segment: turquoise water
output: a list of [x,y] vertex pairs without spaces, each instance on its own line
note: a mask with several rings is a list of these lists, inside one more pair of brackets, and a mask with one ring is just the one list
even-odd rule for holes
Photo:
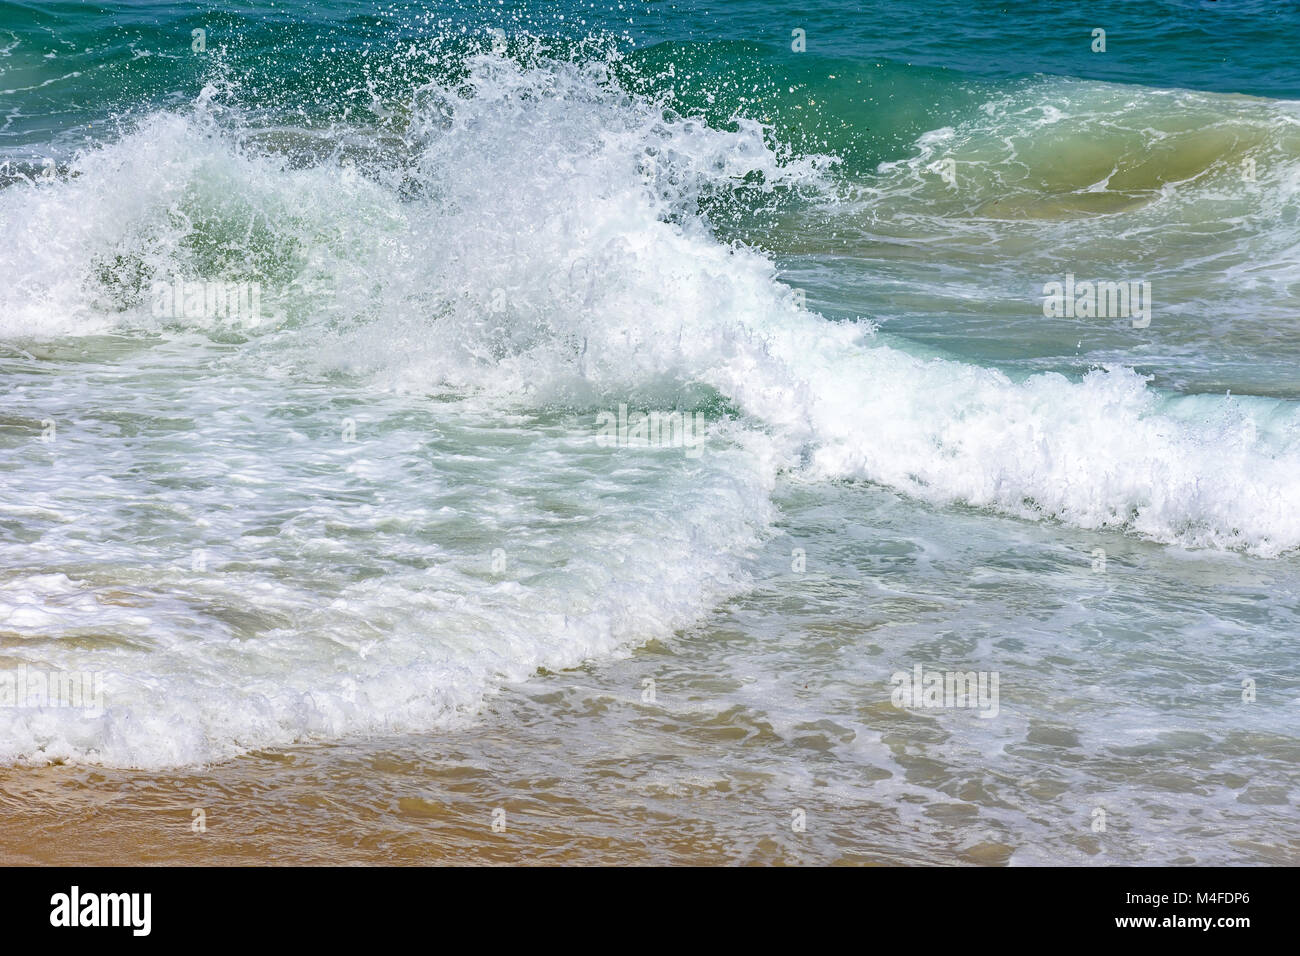
[[[1292,60],[1300,12],[1293,3],[950,4],[627,3],[245,4],[226,11],[170,4],[0,4],[0,660],[6,673],[102,673],[103,712],[37,704],[0,706],[0,759],[158,769],[220,764],[254,749],[465,731],[504,693],[537,694],[527,735],[552,754],[517,771],[552,777],[554,754],[608,752],[670,794],[741,779],[761,804],[872,817],[814,852],[942,861],[994,844],[1013,862],[1295,862],[1300,546],[1300,69]],[[957,706],[897,708],[894,676],[916,668],[998,675],[996,716]],[[1044,292],[1064,281],[1150,284],[1148,315],[1045,315]],[[686,778],[643,759],[675,752],[694,724],[735,729],[736,749],[692,753]],[[630,411],[702,425],[648,446],[601,429]],[[753,811],[722,803],[711,826],[736,842],[752,839]],[[214,314],[213,286],[256,294],[257,315]],[[613,698],[641,702],[640,717],[593,704]]]

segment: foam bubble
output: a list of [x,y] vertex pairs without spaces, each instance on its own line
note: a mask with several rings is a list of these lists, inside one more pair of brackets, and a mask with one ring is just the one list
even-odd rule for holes
[[[23,445],[17,465],[0,473],[0,501],[20,502],[30,539],[2,546],[3,566],[61,568],[8,582],[0,593],[0,625],[24,665],[108,672],[104,715],[0,708],[0,759],[158,766],[203,762],[300,739],[434,727],[466,718],[495,687],[673,634],[747,586],[746,554],[768,534],[777,475],[874,481],[931,501],[1134,532],[1157,540],[1275,555],[1300,545],[1297,412],[1290,402],[1163,395],[1126,368],[1013,380],[997,370],[919,357],[875,341],[870,324],[830,322],[803,307],[762,251],[717,241],[708,219],[824,183],[825,161],[784,155],[754,122],[720,130],[620,90],[605,74],[572,64],[520,65],[483,56],[462,85],[419,90],[400,149],[380,162],[345,164],[342,150],[303,165],[255,148],[213,117],[210,96],[191,114],[158,114],[116,143],[78,158],[73,179],[3,193],[0,259],[24,278],[0,292],[5,333],[31,342],[102,329],[152,335],[153,349],[92,356],[45,386],[33,359],[13,359],[27,413],[71,422],[53,447]],[[283,318],[247,335],[153,320],[139,290],[174,271],[266,282]],[[696,461],[668,448],[641,455],[596,447],[592,413],[623,401],[707,411],[709,452]],[[505,540],[511,574],[493,573],[489,555]],[[210,549],[205,572],[187,564],[194,547]],[[337,440],[342,419],[353,420],[360,441]]]

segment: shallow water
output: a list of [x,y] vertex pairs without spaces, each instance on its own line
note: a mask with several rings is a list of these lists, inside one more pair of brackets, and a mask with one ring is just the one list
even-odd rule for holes
[[[1088,53],[1088,24],[1049,13],[1040,45],[1009,63],[989,38],[1026,39],[1024,19],[977,8],[964,31],[934,31],[906,4],[886,38],[847,9],[806,18],[779,4],[600,11],[452,8],[369,17],[338,3],[309,17],[204,15],[164,5],[121,6],[106,27],[68,6],[0,11],[0,418],[0,782],[3,855],[16,860],[576,861],[635,862],[1297,863],[1300,384],[1296,347],[1300,86],[1283,39],[1294,9],[1154,3],[1144,14],[1100,4],[1117,55]],[[1065,280],[1151,283],[1150,320],[1044,315],[1044,289]],[[916,672],[996,679],[994,698],[897,707],[900,680]],[[53,675],[87,675],[92,706],[18,692]],[[205,315],[213,282],[248,291],[257,315]],[[1218,50],[1251,50],[1256,70],[1189,54],[1190,31]],[[658,444],[637,441],[636,416],[654,411],[671,424]]]

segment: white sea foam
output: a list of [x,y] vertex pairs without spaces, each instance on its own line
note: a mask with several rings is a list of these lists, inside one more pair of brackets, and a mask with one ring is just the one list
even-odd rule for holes
[[[465,717],[496,686],[672,634],[746,586],[745,557],[771,523],[770,492],[782,470],[805,480],[866,479],[929,501],[1132,532],[1160,541],[1274,554],[1300,546],[1300,419],[1293,404],[1244,398],[1162,396],[1125,368],[1014,381],[994,370],[916,356],[875,342],[870,324],[832,323],[799,306],[762,252],[717,241],[701,211],[723,209],[743,180],[764,191],[821,187],[827,162],[780,155],[756,123],[719,131],[618,91],[601,72],[562,64],[526,69],[485,56],[464,88],[418,90],[401,159],[360,169],[330,159],[302,167],[246,148],[212,116],[210,95],[190,115],[158,114],[116,143],[78,159],[73,179],[0,193],[0,263],[20,279],[0,290],[3,336],[25,343],[92,331],[158,331],[146,301],[151,282],[173,276],[262,282],[282,317],[217,350],[182,321],[156,349],[67,370],[59,392],[24,374],[12,400],[17,414],[68,422],[53,445],[23,444],[0,480],[0,510],[33,532],[31,543],[1,545],[0,627],[11,658],[34,666],[107,672],[103,716],[0,707],[0,759],[162,766],[195,763],[304,738],[427,728]],[[590,411],[622,401],[647,408],[696,403],[713,410],[702,456],[599,448]],[[356,443],[335,439],[344,417],[356,423]],[[207,549],[206,572],[190,567],[191,549]],[[500,546],[507,571],[491,569]]]

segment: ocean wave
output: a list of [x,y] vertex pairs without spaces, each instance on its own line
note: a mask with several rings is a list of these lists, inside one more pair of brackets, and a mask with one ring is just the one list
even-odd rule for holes
[[[503,56],[480,55],[464,82],[415,90],[401,158],[359,169],[340,149],[328,162],[301,168],[248,148],[213,119],[211,89],[191,115],[159,114],[122,141],[82,157],[70,180],[4,193],[4,258],[23,278],[3,291],[7,337],[153,324],[134,295],[175,273],[266,282],[282,322],[253,333],[264,361],[291,360],[407,390],[463,389],[509,403],[582,407],[617,397],[709,386],[788,442],[790,469],[877,481],[930,500],[965,503],[1091,527],[1123,527],[1159,540],[1275,554],[1300,545],[1287,471],[1297,463],[1295,404],[1264,399],[1164,396],[1119,366],[1073,381],[1051,374],[1014,382],[997,371],[915,356],[872,340],[871,323],[833,323],[802,307],[761,249],[719,242],[701,210],[706,196],[830,188],[831,158],[783,154],[754,120],[719,129],[622,90],[602,64],[551,63],[526,68]],[[1209,133],[1192,104],[1158,130],[1140,115],[1114,134],[1143,152],[1153,139],[1209,136],[1238,143],[1231,157],[1285,145],[1290,113]],[[1025,159],[1000,127],[1026,110],[993,105],[993,127],[965,134],[967,157],[996,143]],[[1181,171],[1149,171],[1129,189],[1158,193],[1166,181],[1213,167],[1175,148],[1169,158]],[[988,169],[1030,169],[1024,195],[1052,194],[1040,164],[1000,160]],[[1035,107],[1032,140],[1062,120],[1046,102]],[[904,165],[908,179],[939,192],[919,173],[931,155],[924,152]],[[105,287],[128,299],[116,314],[104,308]],[[1066,191],[1087,194],[1088,173]],[[1114,110],[1114,89],[1093,115]],[[988,191],[1016,192],[1000,179]]]
[[[1022,377],[883,344],[869,321],[831,322],[805,307],[761,248],[717,238],[716,218],[834,189],[833,161],[782,150],[756,119],[715,126],[623,89],[600,64],[516,61],[485,53],[459,81],[412,90],[405,126],[381,155],[349,147],[354,129],[310,163],[265,145],[293,131],[249,131],[213,88],[189,111],[155,114],[116,142],[78,156],[67,176],[0,192],[0,265],[17,280],[0,290],[3,334],[29,357],[70,336],[109,332],[163,349],[208,343],[192,373],[168,356],[131,367],[186,415],[184,450],[129,418],[135,379],[105,375],[67,390],[59,420],[78,422],[93,403],[113,410],[60,439],[61,482],[48,485],[48,460],[0,473],[6,495],[42,523],[42,565],[81,561],[73,489],[92,487],[102,553],[78,574],[33,568],[0,581],[0,624],[26,667],[107,670],[104,715],[1,709],[5,760],[73,760],[143,767],[195,763],[304,738],[432,727],[470,713],[496,685],[673,634],[747,586],[744,556],[770,532],[776,480],[877,482],[929,502],[1126,531],[1176,545],[1237,549],[1269,558],[1300,546],[1300,414],[1295,403],[1257,398],[1166,394],[1123,366],[1096,370],[1077,381],[1055,374]],[[704,458],[662,453],[633,463],[594,452],[596,412],[622,404],[708,410]],[[176,278],[262,283],[270,317],[254,326],[157,313],[150,297]],[[313,443],[310,433],[337,427],[339,397],[388,424],[363,456]],[[225,570],[215,579],[129,570],[135,562],[156,567],[199,526]],[[481,549],[495,534],[511,535],[526,571],[505,582],[485,575]],[[340,579],[338,539],[367,573]],[[140,522],[168,527],[156,549],[140,537]],[[150,647],[143,666],[131,641]]]

